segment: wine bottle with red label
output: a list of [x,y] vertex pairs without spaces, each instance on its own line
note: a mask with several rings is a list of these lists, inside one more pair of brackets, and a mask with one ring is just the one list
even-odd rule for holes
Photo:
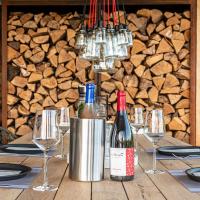
[[119,181],[128,181],[133,180],[134,176],[134,145],[133,134],[127,117],[126,108],[126,96],[124,91],[118,91],[117,96],[117,115],[113,127],[111,135],[110,159],[110,176],[112,180]]

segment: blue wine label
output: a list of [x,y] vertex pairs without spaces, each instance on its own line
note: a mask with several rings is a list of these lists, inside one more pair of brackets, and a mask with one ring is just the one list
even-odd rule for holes
[[110,171],[111,175],[116,176],[133,176],[134,174],[134,148],[110,148]]

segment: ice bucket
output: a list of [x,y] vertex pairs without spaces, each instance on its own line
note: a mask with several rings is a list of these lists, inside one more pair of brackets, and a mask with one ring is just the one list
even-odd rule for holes
[[104,157],[105,135],[105,119],[90,119],[70,118],[70,147],[69,170],[69,176],[72,180],[77,181],[101,181],[104,176]]

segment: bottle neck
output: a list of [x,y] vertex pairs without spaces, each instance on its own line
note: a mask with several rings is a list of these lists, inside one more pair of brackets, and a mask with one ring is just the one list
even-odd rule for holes
[[124,96],[119,96],[117,100],[117,112],[120,113],[124,113],[126,110],[126,97]]
[[93,104],[95,102],[94,93],[94,89],[88,89],[86,92],[85,103],[88,104]]

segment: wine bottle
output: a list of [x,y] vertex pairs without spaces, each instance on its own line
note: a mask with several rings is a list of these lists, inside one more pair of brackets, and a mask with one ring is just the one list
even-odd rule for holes
[[96,112],[95,105],[95,85],[93,83],[89,83],[87,84],[86,85],[86,92],[85,103],[84,107],[81,112],[80,114],[80,118],[91,119],[92,119],[96,118],[96,114],[95,110]]
[[117,113],[115,121],[112,129],[111,136],[110,160],[110,177],[112,180],[119,181],[129,181],[133,179],[134,177],[134,145],[133,134],[127,117],[126,110],[126,96],[124,91],[118,91],[117,96]]

